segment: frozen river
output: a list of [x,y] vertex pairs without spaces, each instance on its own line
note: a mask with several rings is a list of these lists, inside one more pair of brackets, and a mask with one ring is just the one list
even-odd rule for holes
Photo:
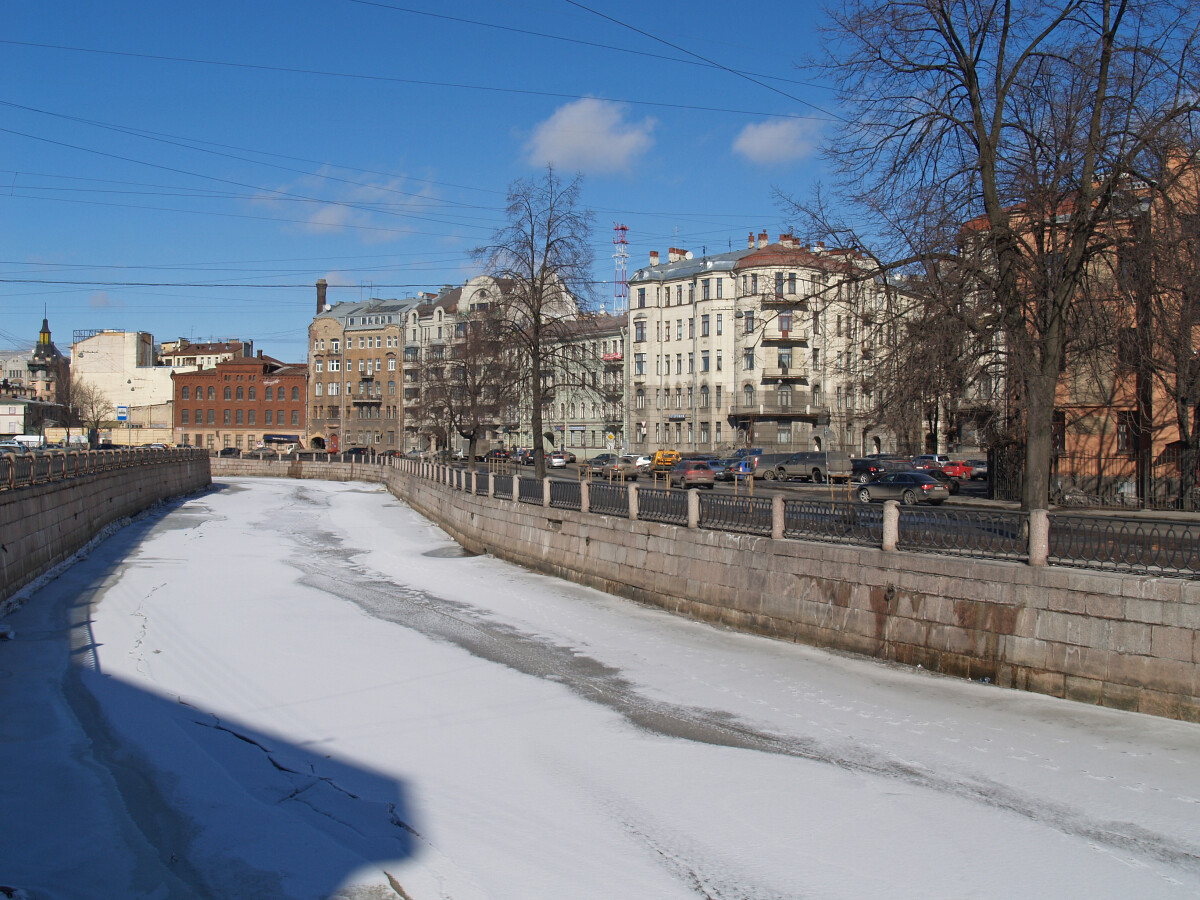
[[561,898],[886,898],[1200,897],[1200,727],[1025,694],[716,629],[482,557],[465,557],[442,532],[374,485],[224,478],[213,491],[132,524],[38,590],[7,620],[16,637],[0,644],[1,885],[21,887],[30,898],[307,897],[554,900]]

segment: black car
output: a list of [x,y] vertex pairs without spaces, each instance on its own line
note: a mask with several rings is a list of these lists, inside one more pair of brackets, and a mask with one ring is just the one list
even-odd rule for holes
[[926,474],[945,485],[951,495],[955,495],[959,492],[960,486],[959,480],[945,473],[943,469],[939,468],[930,468],[923,471]]
[[903,471],[915,471],[909,459],[886,457],[872,456],[852,460],[852,468],[851,481],[860,484],[865,484],[888,473]]
[[508,460],[510,455],[506,449],[500,448],[495,448],[490,450],[485,454],[484,459],[486,461],[495,461]]
[[241,449],[234,447],[224,447],[217,454],[218,457],[241,457]]

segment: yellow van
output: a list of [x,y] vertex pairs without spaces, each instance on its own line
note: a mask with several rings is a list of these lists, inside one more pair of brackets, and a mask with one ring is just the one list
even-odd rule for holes
[[652,459],[649,473],[653,474],[658,472],[667,473],[680,461],[680,452],[673,450],[661,449],[656,451]]

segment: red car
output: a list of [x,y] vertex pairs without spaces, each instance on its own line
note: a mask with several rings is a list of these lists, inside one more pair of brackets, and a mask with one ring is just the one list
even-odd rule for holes
[[946,474],[953,478],[969,478],[972,470],[972,465],[965,461],[951,461],[943,464],[941,468]]

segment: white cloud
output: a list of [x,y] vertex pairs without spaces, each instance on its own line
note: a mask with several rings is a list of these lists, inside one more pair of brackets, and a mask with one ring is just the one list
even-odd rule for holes
[[270,209],[285,221],[311,234],[354,233],[367,244],[394,240],[416,230],[409,215],[427,215],[430,204],[436,204],[437,199],[426,186],[411,190],[408,181],[400,176],[363,182],[349,182],[328,166],[318,172],[302,176],[293,182],[278,186],[279,193],[262,192],[256,196],[255,202]]
[[88,306],[94,309],[99,309],[125,307],[125,303],[119,299],[112,297],[107,291],[99,291],[92,294],[88,299]]
[[652,133],[656,123],[651,117],[635,122],[625,120],[626,105],[593,98],[585,98],[562,106],[548,119],[535,127],[526,147],[527,161],[537,167],[552,164],[565,170],[578,170],[594,173],[624,172],[629,170],[637,159],[653,145]]
[[799,160],[809,155],[817,145],[818,129],[813,123],[802,120],[788,119],[749,124],[743,129],[734,142],[732,150],[754,163],[761,165],[775,165]]

